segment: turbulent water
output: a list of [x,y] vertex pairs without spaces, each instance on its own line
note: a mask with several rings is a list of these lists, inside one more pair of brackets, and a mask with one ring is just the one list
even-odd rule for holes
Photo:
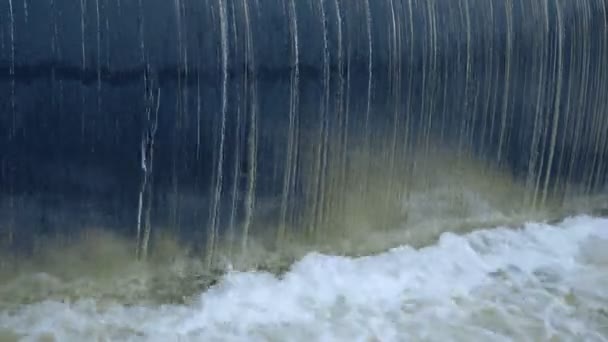
[[[181,304],[145,305],[127,305],[118,300],[105,300],[84,297],[72,300],[43,300],[4,310],[0,314],[0,336],[8,339],[73,341],[92,340],[171,341],[391,341],[415,340],[436,341],[512,341],[604,341],[608,340],[608,219],[586,216],[570,217],[559,224],[529,223],[517,229],[500,227],[480,230],[463,235],[444,233],[435,244],[417,249],[405,245],[377,255],[354,258],[312,253],[292,265],[288,271],[280,276],[264,272],[229,272],[210,288]],[[53,275],[38,275],[49,278]]]
[[608,1],[596,0],[6,0],[0,2],[0,339],[33,341],[132,340],[263,341],[539,340],[608,341],[608,252],[608,200]]

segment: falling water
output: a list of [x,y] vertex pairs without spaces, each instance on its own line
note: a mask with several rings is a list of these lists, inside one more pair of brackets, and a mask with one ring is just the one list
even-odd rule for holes
[[[185,0],[163,1],[80,0],[79,6],[68,0],[23,1],[23,7],[10,0],[0,4],[0,224],[0,256],[12,264],[0,263],[0,275],[55,267],[51,260],[68,260],[67,252],[79,255],[78,262],[100,263],[127,264],[161,266],[184,255],[195,271],[183,271],[193,278],[215,279],[215,270],[265,268],[278,272],[311,251],[348,255],[366,255],[402,245],[422,246],[434,243],[445,231],[464,233],[480,228],[562,218],[577,214],[605,214],[608,207],[608,7],[606,0],[302,0]],[[100,252],[88,244],[99,238]]]
[[[86,54],[86,0],[80,0],[80,9],[81,13],[80,17],[81,39],[81,47],[82,75],[86,72],[87,63]],[[81,123],[81,134],[83,142],[85,138],[86,114],[86,104],[85,95],[86,89],[83,84],[81,87]]]
[[23,0],[24,19],[24,20],[27,24],[28,18],[28,7],[27,0]]
[[292,197],[295,190],[295,180],[297,164],[297,157],[296,152],[298,148],[298,144],[297,134],[298,134],[296,118],[297,118],[298,103],[300,63],[299,58],[298,26],[295,0],[289,0],[288,16],[290,23],[290,35],[292,43],[291,50],[292,59],[291,64],[293,65],[290,77],[290,88],[289,113],[288,136],[287,151],[283,185],[283,192],[281,200],[281,221],[278,233],[277,244],[283,242],[286,233],[288,202]]
[[8,4],[9,8],[10,29],[10,66],[9,71],[11,78],[10,100],[11,106],[11,111],[13,124],[12,129],[10,134],[14,134],[14,126],[16,121],[15,98],[15,82],[14,78],[15,72],[15,31],[14,12],[13,7],[12,0],[9,0]]
[[211,214],[210,213],[211,220],[209,226],[209,242],[207,245],[207,261],[212,262],[213,254],[215,247],[215,243],[218,233],[218,217],[222,193],[224,169],[226,125],[226,120],[228,104],[228,96],[227,92],[228,86],[228,65],[229,61],[228,50],[228,34],[226,6],[222,0],[218,0],[218,6],[220,7],[221,45],[222,74],[221,99],[221,113],[219,139],[218,156],[214,195]]

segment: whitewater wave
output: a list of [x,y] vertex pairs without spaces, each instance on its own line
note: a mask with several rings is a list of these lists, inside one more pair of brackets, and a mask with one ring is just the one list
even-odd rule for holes
[[519,229],[497,227],[462,235],[444,233],[436,244],[420,249],[403,246],[378,255],[354,258],[312,253],[293,265],[289,271],[281,276],[263,272],[229,272],[215,285],[187,304],[153,305],[129,305],[116,301],[102,301],[92,298],[66,302],[51,300],[24,305],[0,313],[0,337],[34,342],[42,338],[61,341],[103,340],[154,341],[399,341],[407,340],[448,341],[490,340],[494,341],[531,340],[608,341],[608,219],[581,216],[567,219],[559,224],[530,223]]

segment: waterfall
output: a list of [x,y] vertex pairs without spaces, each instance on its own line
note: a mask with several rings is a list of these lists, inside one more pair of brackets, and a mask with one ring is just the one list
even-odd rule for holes
[[[374,236],[406,231],[414,241],[429,239],[439,233],[422,216],[446,221],[445,229],[469,229],[493,222],[524,221],[606,209],[598,199],[608,193],[608,7],[606,0],[355,0],[166,0],[128,1],[114,0],[48,1],[9,0],[0,4],[0,200],[0,248],[33,254],[40,239],[69,240],[92,228],[110,231],[133,243],[135,255],[145,259],[166,235],[174,236],[213,266],[225,258],[252,255],[256,247],[289,253],[296,246],[354,254]],[[407,242],[384,238],[384,247]]]

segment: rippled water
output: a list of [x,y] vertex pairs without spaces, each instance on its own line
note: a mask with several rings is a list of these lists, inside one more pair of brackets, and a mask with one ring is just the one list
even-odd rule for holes
[[496,227],[460,236],[445,232],[436,244],[420,249],[403,246],[378,255],[350,258],[312,253],[293,265],[289,271],[281,276],[260,272],[235,272],[227,274],[215,285],[186,304],[127,305],[117,300],[79,299],[72,301],[47,300],[23,305],[0,312],[0,338],[34,341],[44,337],[60,341],[107,340],[158,341],[391,341],[415,340],[436,341],[527,341],[608,341],[608,219],[579,216],[555,225],[530,223],[519,229]]

